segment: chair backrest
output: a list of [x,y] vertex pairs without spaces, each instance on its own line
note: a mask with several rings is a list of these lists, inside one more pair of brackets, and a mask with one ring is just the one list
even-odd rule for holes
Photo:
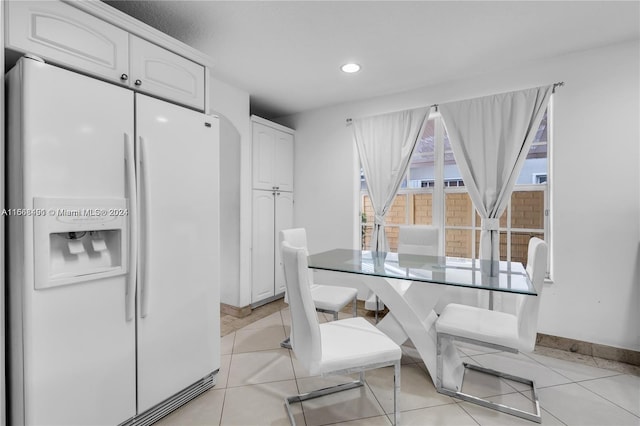
[[526,271],[536,290],[537,296],[533,296],[519,295],[517,300],[516,313],[518,317],[518,328],[521,350],[530,352],[534,350],[536,338],[539,308],[543,290],[546,271],[548,246],[543,240],[534,237],[529,240],[527,263]]
[[292,348],[297,358],[310,374],[318,374],[321,357],[321,341],[320,330],[317,315],[308,280],[308,267],[306,249],[294,247],[285,240],[281,244],[281,250],[284,268],[286,289],[288,296],[291,315],[291,340]]
[[303,248],[308,252],[307,243],[306,230],[303,228],[294,228],[290,229],[285,229],[280,232],[280,242],[285,241],[289,243],[292,247]]
[[[309,254],[307,244],[306,230],[303,228],[291,228],[291,229],[280,230],[280,243],[285,241],[293,247],[299,248],[303,248],[307,257]],[[313,276],[313,271],[309,269],[308,274],[309,275],[308,280],[309,285],[314,285]],[[288,301],[288,295],[287,298]]]
[[399,226],[399,235],[397,252],[403,254],[425,255],[438,256],[438,228],[428,225],[405,225],[403,226]]

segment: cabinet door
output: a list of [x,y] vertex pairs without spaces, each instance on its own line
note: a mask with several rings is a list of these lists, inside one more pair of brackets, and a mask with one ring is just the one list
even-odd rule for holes
[[276,242],[275,253],[275,294],[279,294],[284,292],[286,288],[285,283],[284,273],[280,250],[280,231],[284,229],[288,229],[293,227],[293,194],[290,192],[285,192],[277,191],[275,199],[275,238]]
[[130,61],[132,86],[137,90],[199,109],[204,111],[204,88],[205,68],[200,65],[135,36],[130,35]]
[[253,185],[253,189],[273,190],[276,185],[273,178],[274,172],[276,149],[276,130],[269,127],[258,123],[253,123],[252,163]]
[[252,304],[274,295],[274,249],[275,245],[274,236],[274,196],[272,191],[265,191],[257,190],[253,192],[253,216],[252,221],[253,225],[252,234]]
[[280,131],[276,131],[275,142],[275,163],[274,172],[275,186],[282,191],[293,191],[293,177],[294,155],[294,150],[293,135]]
[[272,190],[277,188],[283,191],[293,191],[293,135],[259,123],[253,123],[253,152],[252,156],[253,188],[258,189]]
[[120,77],[128,74],[128,33],[67,4],[56,1],[29,2],[23,1],[7,1],[7,47],[20,52],[31,53],[51,62],[117,82],[128,83]]
[[[219,124],[216,118],[150,97],[136,95],[136,129],[138,147],[139,175],[140,226],[138,299],[137,340],[137,407],[140,412],[147,410],[219,368],[219,315],[218,311],[219,301],[219,169]],[[198,206],[182,210],[186,206]]]

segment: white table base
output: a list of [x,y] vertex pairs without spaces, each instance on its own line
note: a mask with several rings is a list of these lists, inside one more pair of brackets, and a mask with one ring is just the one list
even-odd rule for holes
[[[437,344],[435,324],[438,315],[432,310],[447,286],[443,285],[364,275],[358,276],[381,300],[389,308],[389,312],[377,326],[382,331],[399,345],[410,339],[427,367],[435,387],[437,370]],[[464,367],[455,345],[451,344],[443,347],[443,383],[450,388],[461,388],[464,372]]]

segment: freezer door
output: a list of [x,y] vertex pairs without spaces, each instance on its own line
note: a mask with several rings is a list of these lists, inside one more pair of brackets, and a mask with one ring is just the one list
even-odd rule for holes
[[136,95],[136,133],[139,187],[138,193],[140,222],[138,300],[138,412],[143,412],[219,368],[219,227],[218,223],[219,195],[219,124],[216,118],[142,95]]
[[[36,216],[9,217],[9,307],[11,424],[48,425],[79,425],[120,424],[135,415],[135,320],[127,320],[125,312],[125,274],[53,287],[37,288],[34,281],[34,251],[34,223]],[[125,199],[125,177],[124,154],[125,138],[133,136],[133,94],[128,90],[32,60],[22,59],[9,76],[8,203],[10,208],[33,209],[36,197],[57,197],[69,199]],[[71,265],[87,258],[87,253],[62,248],[60,260]],[[95,260],[108,250],[91,249],[88,256]],[[85,235],[85,240],[68,241],[87,248],[92,236]],[[71,219],[53,211],[42,212],[62,221]]]

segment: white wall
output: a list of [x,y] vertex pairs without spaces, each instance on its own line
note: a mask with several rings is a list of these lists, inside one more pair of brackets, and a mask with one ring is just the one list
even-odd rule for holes
[[543,333],[640,351],[640,292],[639,285],[640,197],[639,66],[640,44],[635,41],[553,58],[503,71],[445,83],[408,92],[311,111],[283,118],[282,122],[296,129],[295,174],[295,225],[307,228],[311,253],[338,247],[357,247],[358,225],[358,163],[350,128],[345,125],[345,118],[354,118],[537,86],[562,81],[566,83],[554,98],[554,138],[552,150],[552,226],[553,284],[546,286],[541,305],[539,331]]
[[221,147],[220,156],[221,188],[220,192],[221,200],[220,230],[221,242],[221,303],[239,307],[249,305],[248,296],[250,294],[250,277],[246,275],[249,252],[251,217],[250,205],[251,201],[250,182],[250,155],[251,133],[249,113],[249,94],[241,90],[212,77],[210,81],[210,98],[211,112],[221,116]]

